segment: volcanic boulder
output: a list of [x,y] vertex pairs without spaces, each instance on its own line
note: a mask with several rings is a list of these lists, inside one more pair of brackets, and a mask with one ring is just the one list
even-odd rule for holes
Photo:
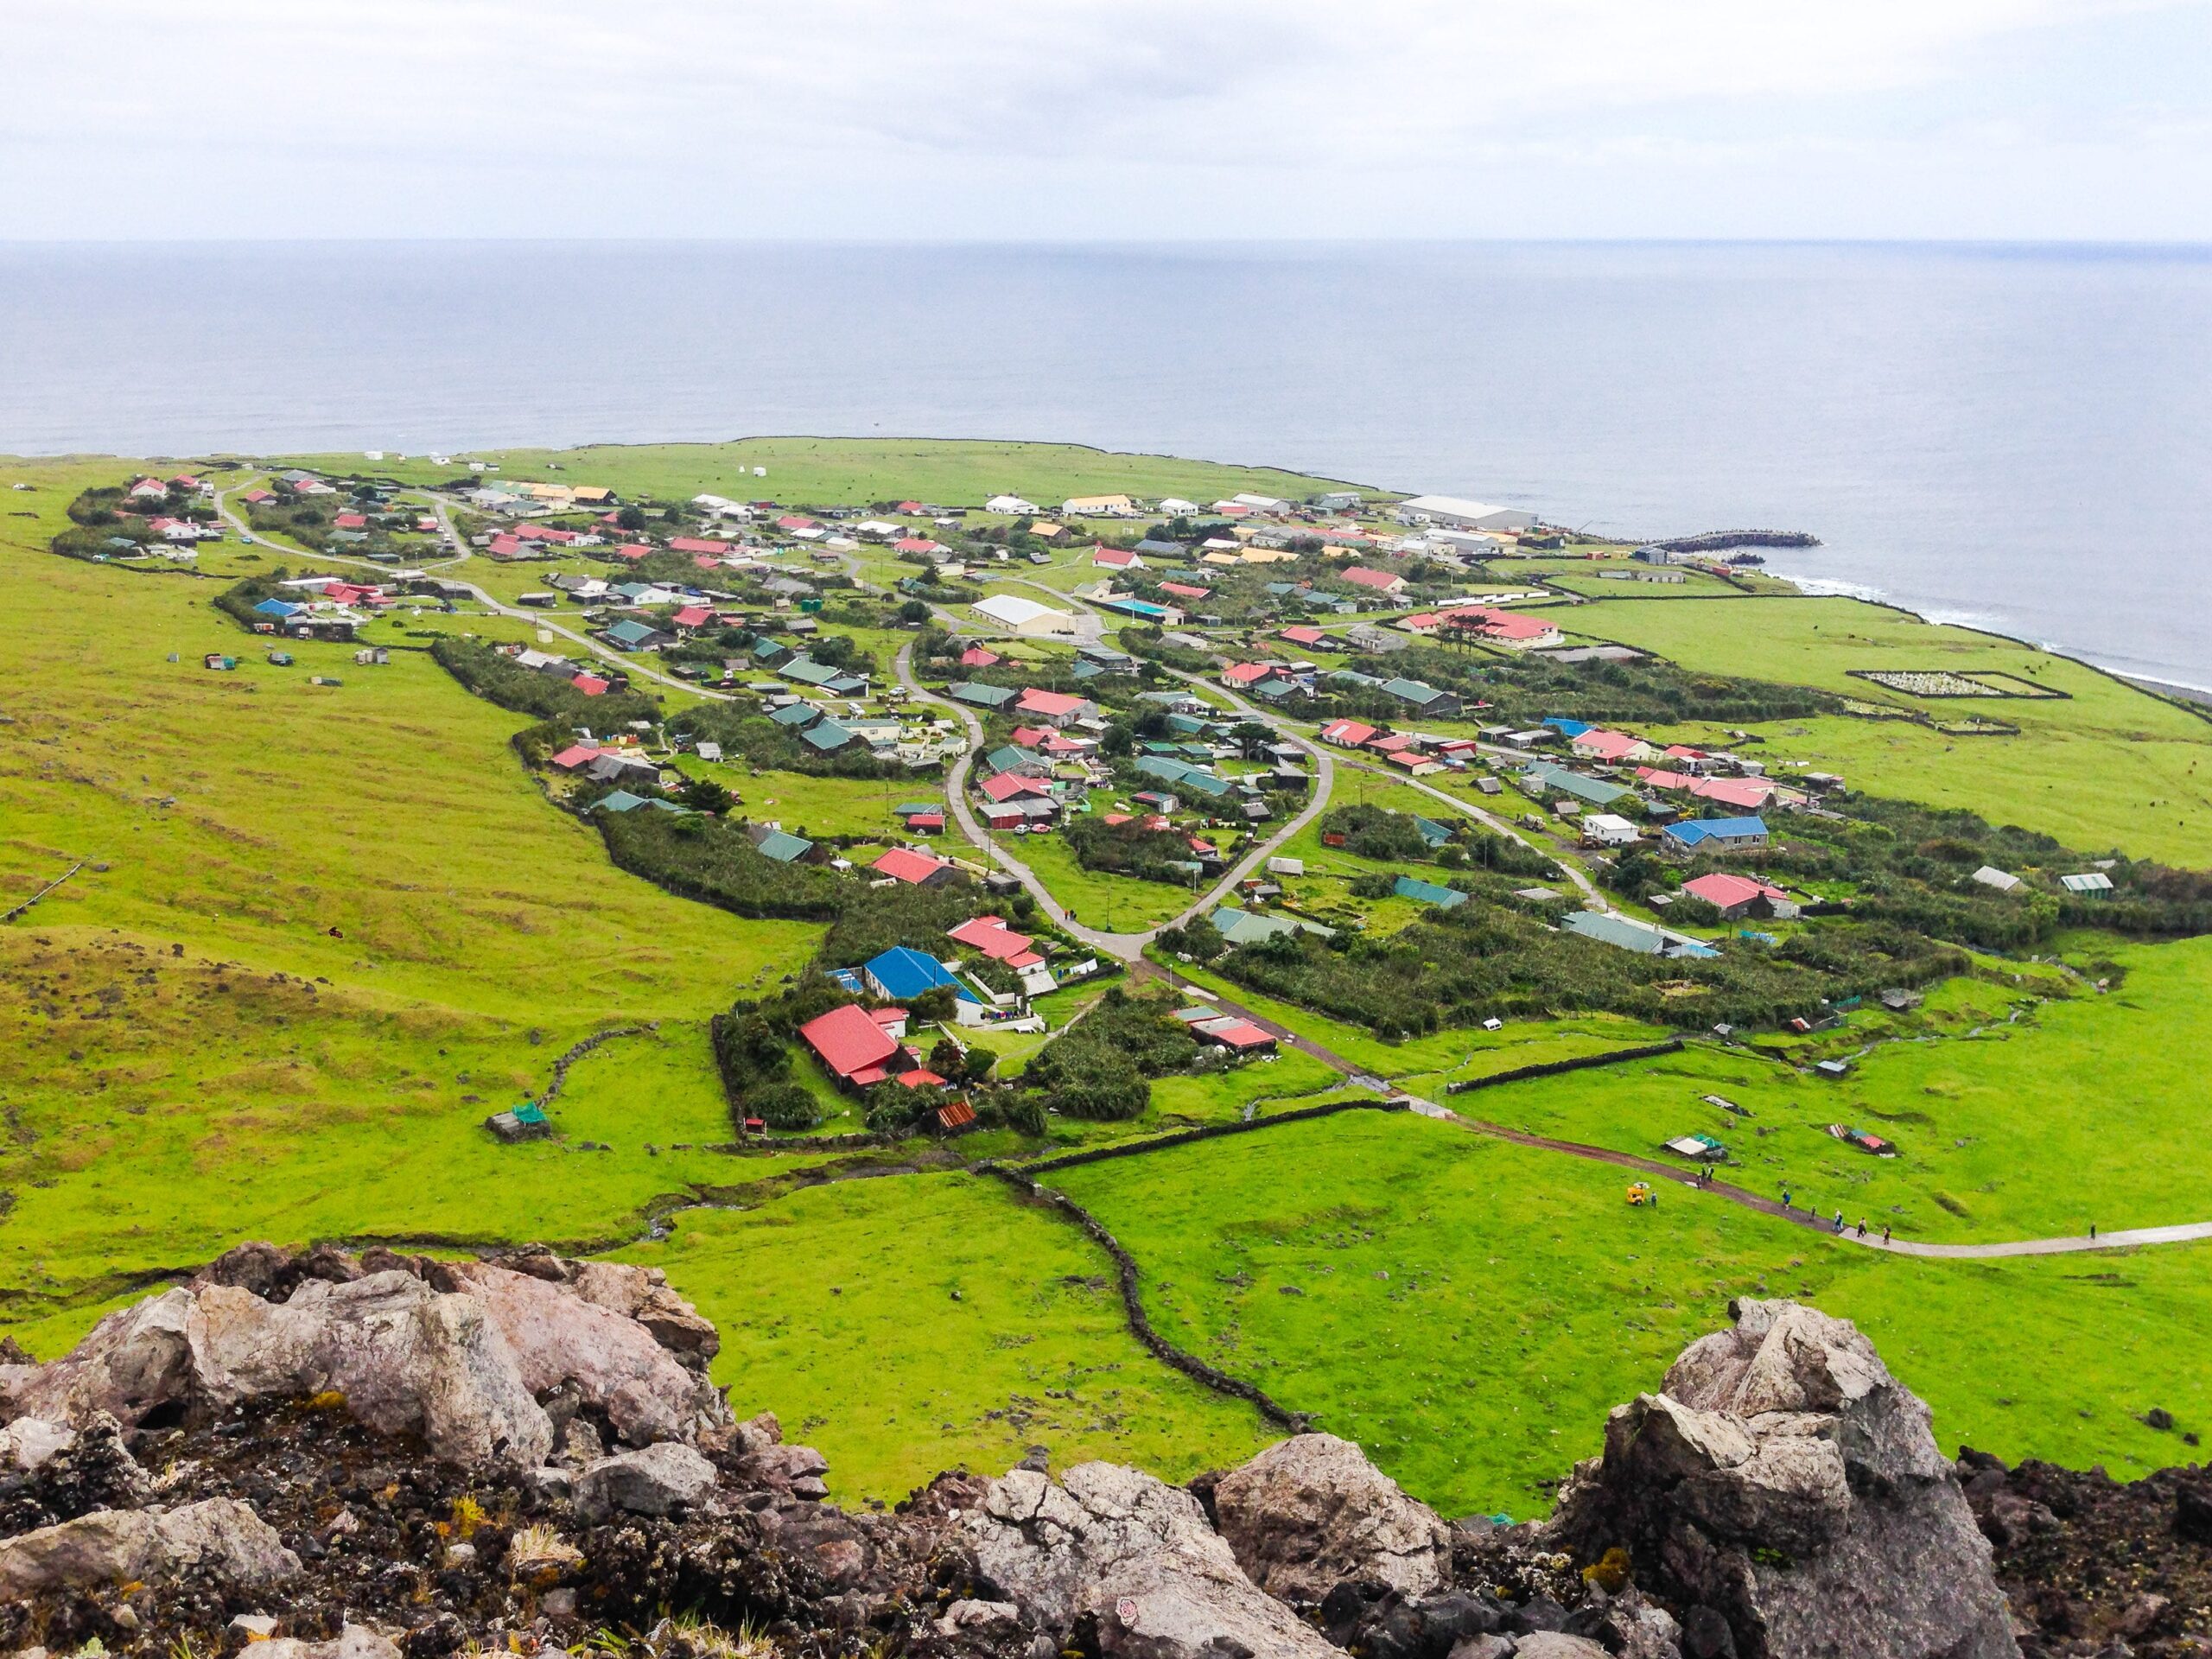
[[1278,1443],[1219,1479],[1214,1488],[1215,1521],[1243,1570],[1262,1591],[1293,1602],[1319,1602],[1340,1580],[1373,1580],[1408,1596],[1423,1596],[1444,1580],[1452,1564],[1449,1529],[1431,1510],[1408,1497],[1352,1443],[1326,1433],[1306,1433]]
[[1660,1395],[1646,1395],[1610,1414],[1603,1456],[1580,1465],[1562,1493],[1549,1535],[1580,1560],[1598,1561],[1611,1548],[1624,1548],[1638,1584],[1690,1612],[1692,1630],[1712,1622],[1695,1610],[1710,1609],[1725,1622],[1739,1659],[1823,1659],[1837,1654],[1885,1655],[1894,1659],[2015,1659],[2008,1610],[1952,1464],[1937,1451],[1926,1405],[1891,1376],[1868,1340],[1851,1324],[1784,1300],[1732,1303],[1733,1328],[1694,1342],[1670,1369]]
[[1038,1471],[1020,1467],[988,1485],[978,1505],[962,1517],[980,1578],[1063,1644],[1079,1622],[1094,1625],[1103,1650],[1155,1659],[1217,1659],[1228,1653],[1260,1659],[1333,1659],[1338,1650],[1250,1581],[1193,1495],[1135,1470],[1099,1462],[1071,1467],[1057,1483]]

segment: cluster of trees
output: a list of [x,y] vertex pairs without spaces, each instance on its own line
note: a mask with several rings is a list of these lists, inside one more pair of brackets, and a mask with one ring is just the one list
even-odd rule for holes
[[1434,846],[1421,834],[1412,815],[1362,803],[1335,805],[1319,819],[1318,829],[1322,835],[1343,834],[1347,852],[1378,861],[1429,862],[1446,868],[1484,869],[1514,876],[1542,877],[1556,873],[1554,861],[1538,850],[1462,819],[1450,823],[1451,839]]
[[[1821,690],[1688,670],[1659,658],[1566,663],[1540,656],[1496,653],[1469,644],[1453,647],[1419,643],[1402,651],[1353,659],[1356,670],[1380,677],[1408,677],[1458,693],[1470,706],[1479,701],[1492,706],[1487,718],[1506,725],[1528,726],[1550,715],[1599,724],[1709,722],[1738,725],[1841,712],[1843,700]],[[1325,700],[1332,714],[1389,719],[1396,704],[1370,692],[1324,681]]]
[[907,776],[912,770],[898,761],[879,760],[864,744],[850,744],[831,753],[818,750],[769,719],[760,704],[749,700],[696,703],[669,718],[670,732],[696,741],[718,742],[727,756],[741,756],[752,766],[814,776],[868,779]]
[[[658,721],[660,712],[657,701],[645,694],[620,690],[589,696],[566,677],[524,667],[513,658],[479,641],[442,636],[430,645],[433,658],[469,690],[501,707],[532,715],[559,728],[557,735],[564,739],[569,730],[580,728],[607,731],[637,720]],[[251,605],[264,595],[254,589],[277,578],[274,575],[238,583],[217,602],[250,622]],[[232,595],[240,595],[244,610],[232,607]]]
[[1039,1050],[1020,1080],[1038,1131],[1046,1106],[1069,1117],[1094,1121],[1125,1121],[1141,1116],[1149,1103],[1149,1079],[1188,1070],[1199,1053],[1199,1043],[1182,1024],[1171,1017],[1169,1002],[1158,997],[1133,995],[1117,985],[1107,990],[1090,1013]]
[[1475,898],[1449,912],[1433,912],[1391,937],[1285,935],[1229,951],[1217,963],[1221,972],[1241,983],[1395,1036],[1473,1024],[1487,1018],[1537,1017],[1580,1010],[1612,1012],[1662,1024],[1769,1026],[1821,1011],[1821,1001],[1874,995],[1891,986],[1924,984],[1968,969],[1964,954],[1905,929],[1850,923],[1792,938],[1777,949],[1740,941],[1715,960],[1662,959],[1549,930],[1537,916]]
[[1141,817],[1111,826],[1097,815],[1077,814],[1069,819],[1061,834],[1084,868],[1133,878],[1187,886],[1189,871],[1174,868],[1178,862],[1187,864],[1194,856],[1185,835],[1173,829],[1148,829]]
[[860,886],[821,866],[781,862],[760,854],[741,827],[706,812],[672,813],[648,807],[626,812],[596,811],[589,814],[617,867],[648,880],[674,893],[752,918],[774,918],[823,920],[838,915],[850,891]]

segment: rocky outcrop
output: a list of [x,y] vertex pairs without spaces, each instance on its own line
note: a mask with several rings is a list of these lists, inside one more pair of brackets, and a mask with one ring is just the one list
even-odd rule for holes
[[715,1489],[718,1477],[715,1466],[692,1448],[671,1441],[599,1460],[587,1468],[575,1483],[574,1500],[578,1517],[588,1522],[602,1521],[617,1511],[651,1516],[668,1516],[705,1501]]
[[705,1322],[645,1271],[598,1264],[578,1271],[540,1251],[518,1259],[532,1272],[493,1262],[452,1265],[376,1252],[359,1260],[325,1247],[295,1257],[263,1244],[233,1250],[194,1281],[106,1317],[70,1355],[45,1367],[15,1367],[0,1380],[0,1414],[67,1425],[104,1411],[130,1425],[260,1398],[330,1395],[378,1433],[418,1434],[437,1455],[465,1463],[496,1457],[530,1467],[547,1460],[562,1430],[580,1414],[632,1446],[684,1439],[729,1419],[726,1405],[699,1369],[710,1349],[692,1328]]
[[1263,1591],[1293,1602],[1318,1602],[1342,1580],[1372,1580],[1409,1596],[1424,1595],[1444,1581],[1452,1562],[1448,1529],[1432,1510],[1408,1497],[1352,1443],[1325,1433],[1306,1433],[1278,1443],[1217,1481],[1212,1491],[1216,1523],[1246,1574]]
[[0,1599],[22,1599],[58,1589],[163,1580],[192,1572],[225,1587],[254,1592],[272,1588],[298,1573],[301,1560],[247,1505],[230,1500],[210,1499],[166,1512],[108,1509],[0,1542]]
[[1089,1462],[1069,1470],[1058,1483],[1034,1469],[1018,1469],[989,1484],[963,1522],[979,1576],[1058,1642],[1082,1624],[1094,1629],[1103,1650],[1157,1659],[1249,1655],[1256,1659],[1329,1659],[1335,1650],[1285,1605],[1255,1586],[1193,1495],[1135,1470]]
[[633,1659],[725,1659],[740,1628],[791,1656],[879,1652],[917,1659],[1320,1659],[1346,1650],[1366,1659],[2003,1659],[2017,1651],[1987,1535],[2032,1659],[2202,1657],[2212,1575],[2212,1479],[2192,1469],[2130,1484],[1967,1455],[1968,1484],[1936,1448],[1926,1411],[1851,1325],[1789,1303],[1739,1303],[1732,1329],[1691,1344],[1656,1391],[1611,1414],[1603,1456],[1577,1469],[1548,1523],[1441,1522],[1342,1439],[1301,1433],[1186,1489],[1103,1462],[1050,1474],[1041,1452],[1001,1478],[944,1474],[890,1512],[846,1512],[826,1502],[828,1463],[766,1412],[737,1422],[703,1376],[714,1332],[654,1274],[525,1251],[474,1263],[252,1247],[104,1322],[64,1360],[0,1366],[0,1650],[78,1651],[96,1637],[118,1659],[251,1644],[261,1659],[443,1659],[468,1651],[573,1649],[600,1630],[626,1630]]
[[1580,1560],[1595,1561],[1620,1548],[1643,1588],[1686,1610],[1690,1634],[1726,1627],[1728,1651],[1743,1659],[1822,1659],[1836,1654],[1888,1655],[1893,1659],[2012,1659],[2018,1651],[1986,1540],[1976,1528],[1952,1465],[1936,1447],[1927,1407],[1890,1374],[1868,1341],[1851,1324],[1789,1302],[1744,1300],[1732,1306],[1734,1328],[1694,1342],[1669,1371],[1662,1394],[1643,1395],[1609,1416],[1603,1456],[1580,1466],[1563,1492],[1550,1535]]

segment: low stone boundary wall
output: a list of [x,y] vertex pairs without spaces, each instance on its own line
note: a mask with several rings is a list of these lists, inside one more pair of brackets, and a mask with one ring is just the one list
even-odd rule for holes
[[1552,1062],[1534,1064],[1480,1077],[1464,1080],[1446,1084],[1446,1094],[1457,1095],[1528,1079],[1560,1075],[1583,1070],[1662,1056],[1680,1051],[1684,1046],[1682,1039],[1675,1038],[1657,1043]]

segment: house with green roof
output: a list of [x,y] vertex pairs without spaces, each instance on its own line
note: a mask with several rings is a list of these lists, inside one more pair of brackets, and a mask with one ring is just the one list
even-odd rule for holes
[[1628,787],[1580,773],[1552,763],[1539,761],[1529,764],[1520,775],[1523,788],[1535,798],[1553,798],[1563,794],[1590,805],[1604,807],[1635,793]]
[[1416,714],[1440,718],[1455,715],[1460,711],[1461,702],[1458,695],[1414,680],[1396,678],[1382,682],[1380,690],[1408,705]]
[[1020,696],[1019,690],[979,683],[957,683],[948,687],[948,694],[957,701],[988,710],[998,710]]
[[1408,876],[1399,875],[1395,881],[1394,891],[1396,896],[1446,909],[1454,908],[1466,902],[1467,894],[1461,891]]

